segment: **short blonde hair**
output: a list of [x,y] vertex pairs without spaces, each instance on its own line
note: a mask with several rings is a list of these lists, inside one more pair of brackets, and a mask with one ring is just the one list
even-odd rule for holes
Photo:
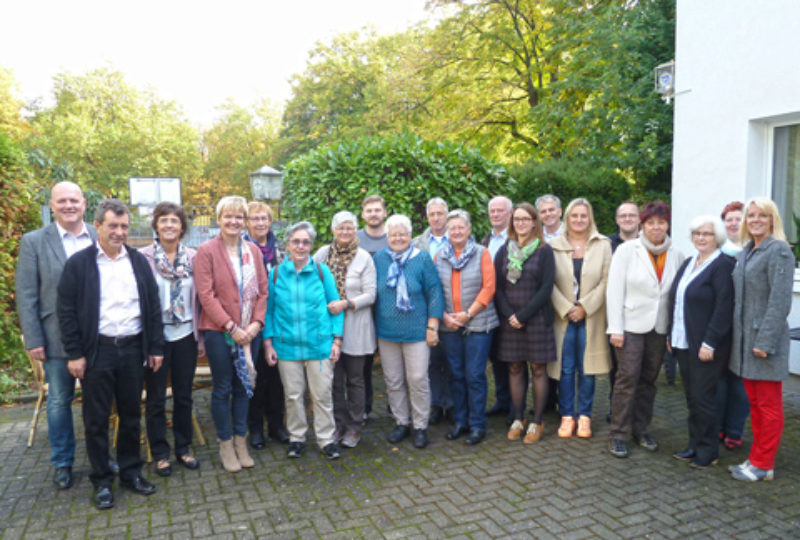
[[271,209],[269,205],[261,201],[252,201],[247,204],[248,213],[247,211],[247,216],[254,214],[264,212],[272,223],[273,219],[273,214]]
[[597,229],[591,203],[586,198],[580,197],[569,202],[564,212],[565,231],[569,236],[570,230],[569,217],[573,209],[577,206],[586,206],[589,219],[589,227],[588,232],[590,236],[596,233]]
[[246,198],[239,196],[225,196],[216,204],[216,218],[218,222],[224,212],[234,212],[241,211],[246,219],[248,212],[248,208]]
[[747,230],[746,217],[750,206],[754,205],[761,210],[769,214],[772,219],[772,228],[771,235],[774,239],[788,243],[785,234],[782,221],[777,207],[773,201],[765,197],[753,197],[746,202],[744,206],[744,215],[740,225],[740,238],[743,245],[753,239]]

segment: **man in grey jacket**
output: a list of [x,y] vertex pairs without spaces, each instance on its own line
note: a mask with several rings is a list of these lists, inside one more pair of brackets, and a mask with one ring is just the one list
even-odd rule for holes
[[27,352],[33,360],[43,363],[49,388],[46,409],[49,439],[51,447],[51,462],[55,469],[53,481],[59,490],[69,488],[73,484],[72,465],[74,460],[75,442],[71,405],[74,397],[75,378],[69,373],[56,314],[57,288],[65,262],[74,253],[90,245],[96,237],[96,229],[83,221],[86,203],[79,185],[69,182],[61,182],[52,187],[50,204],[56,222],[22,236],[16,272],[16,302]]

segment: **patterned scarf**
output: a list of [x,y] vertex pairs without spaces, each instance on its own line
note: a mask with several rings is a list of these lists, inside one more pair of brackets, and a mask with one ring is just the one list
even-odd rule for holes
[[276,257],[275,249],[277,239],[270,227],[267,236],[267,240],[265,246],[259,243],[250,235],[248,231],[244,231],[243,237],[244,239],[253,243],[260,249],[266,267],[270,269],[270,263],[273,263]]
[[386,283],[389,288],[396,289],[396,308],[402,313],[413,311],[414,307],[410,299],[407,288],[407,284],[404,272],[405,267],[409,260],[414,249],[412,244],[404,252],[398,253],[386,247],[386,251],[392,259],[392,263],[389,269]]
[[332,242],[328,251],[325,263],[328,265],[334,276],[338,292],[341,299],[346,299],[345,288],[347,271],[357,252],[359,247],[359,241],[356,237],[350,244],[340,247],[336,241]]
[[[250,325],[253,305],[258,292],[257,276],[254,258],[248,246],[239,239],[239,256],[241,265],[242,281],[239,288],[241,305],[241,327],[244,328]],[[252,397],[255,384],[256,373],[252,357],[251,347],[235,344],[236,356],[234,360],[234,366],[238,377],[246,391],[248,398]]]
[[521,275],[523,265],[530,256],[537,248],[539,244],[539,240],[537,237],[534,241],[520,249],[517,241],[509,240],[507,244],[508,258],[507,279],[510,283],[515,284]]
[[170,263],[169,259],[161,244],[156,240],[154,244],[154,257],[156,270],[160,276],[169,283],[170,304],[163,314],[164,322],[168,324],[184,322],[186,314],[186,300],[183,296],[183,279],[192,278],[192,268],[188,266],[188,260],[186,248],[183,244],[179,242],[174,264]]
[[476,243],[473,236],[469,236],[465,247],[462,251],[460,257],[456,256],[454,248],[449,238],[445,243],[436,255],[447,260],[455,271],[460,271],[465,267],[475,253],[477,244]]

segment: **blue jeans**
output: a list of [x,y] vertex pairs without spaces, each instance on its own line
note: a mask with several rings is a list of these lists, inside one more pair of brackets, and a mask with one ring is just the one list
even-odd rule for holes
[[595,387],[595,376],[584,374],[584,356],[586,345],[586,335],[585,320],[577,323],[570,321],[567,327],[562,346],[562,362],[560,379],[558,384],[559,408],[562,417],[575,415],[575,374],[578,373],[578,394],[577,398],[578,404],[578,414],[591,417]]
[[432,347],[430,351],[428,371],[430,384],[431,406],[435,406],[447,409],[453,406],[450,389],[450,370],[443,344]]
[[[247,420],[249,399],[242,383],[236,374],[233,364],[233,357],[231,349],[225,342],[225,334],[218,331],[205,331],[205,347],[212,375],[211,413],[217,430],[218,440],[225,441],[231,440],[233,435],[246,437],[248,427]],[[252,355],[257,356],[262,338],[260,334],[250,343]]]
[[44,363],[46,378],[49,387],[46,405],[46,412],[48,428],[48,435],[51,448],[51,463],[55,468],[73,466],[75,448],[75,441],[72,410],[72,404],[74,397],[75,379],[68,371],[66,359],[48,358]]
[[487,421],[485,412],[488,389],[486,373],[486,365],[492,339],[492,332],[484,333],[472,333],[441,331],[441,338],[451,373],[450,384],[455,424],[486,432]]
[[745,422],[750,411],[750,403],[744,386],[743,379],[725,368],[723,373],[719,380],[716,399],[718,423],[718,431],[723,431],[732,438],[742,438]]

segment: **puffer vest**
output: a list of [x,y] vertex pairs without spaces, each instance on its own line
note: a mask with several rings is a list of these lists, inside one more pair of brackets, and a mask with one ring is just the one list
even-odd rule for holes
[[[461,271],[461,303],[463,311],[468,309],[475,300],[480,291],[482,284],[481,262],[482,254],[486,248],[478,245],[473,255],[467,264]],[[442,284],[445,300],[445,311],[452,313],[454,309],[451,278],[453,269],[449,261],[439,253],[436,259],[436,267]],[[495,328],[500,324],[492,300],[487,307],[472,318],[466,325],[467,330],[471,332],[487,332]],[[440,331],[447,332],[453,332],[444,325],[440,325]]]

